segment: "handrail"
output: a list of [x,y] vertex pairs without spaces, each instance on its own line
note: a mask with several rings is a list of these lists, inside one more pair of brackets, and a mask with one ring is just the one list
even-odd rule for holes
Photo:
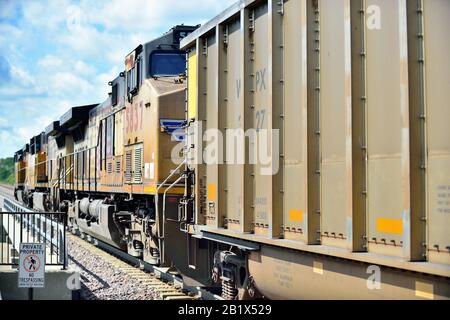
[[[177,167],[177,168],[173,170],[165,180],[158,186],[156,190],[155,203],[156,220],[158,235],[158,245],[161,251],[162,248],[161,235],[161,229],[159,221],[159,192],[161,188],[165,186],[168,180],[177,173],[180,168],[186,163],[186,160],[183,160]],[[164,257],[162,257],[162,260],[164,260]],[[164,225],[164,221],[163,219],[163,223]]]
[[55,158],[45,160],[28,166],[28,164],[22,168],[17,170],[19,172],[25,170],[26,170],[31,167],[35,167],[40,165],[45,164],[52,161],[57,161],[58,159],[62,159],[88,151],[94,149],[95,149],[99,146],[93,146],[95,147],[90,147],[85,149],[76,151],[69,154],[67,154],[63,156],[59,156]]
[[98,148],[98,146],[93,146],[95,147],[91,147],[81,150],[75,151],[69,154],[67,154],[63,156],[59,157],[60,158],[64,158],[78,154],[84,152],[94,149]]
[[[166,196],[167,192],[173,187],[176,186],[179,181],[185,178],[183,173],[180,177],[169,186],[168,187],[164,192],[163,199],[163,211],[162,213],[163,217],[162,236],[162,240],[165,241],[165,223],[164,225],[165,218],[165,214]],[[164,262],[164,254],[162,254],[162,262]],[[164,248],[162,248],[163,250],[164,253]],[[157,197],[159,195],[158,193]]]

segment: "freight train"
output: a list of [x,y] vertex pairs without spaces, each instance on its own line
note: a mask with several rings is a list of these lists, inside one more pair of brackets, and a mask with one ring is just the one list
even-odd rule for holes
[[201,27],[175,26],[169,33],[132,51],[125,59],[125,70],[111,82],[112,92],[104,103],[72,108],[16,154],[16,197],[36,210],[67,212],[72,229],[98,238],[152,264],[177,270],[186,283],[220,288],[225,299],[450,299],[450,125],[450,109],[445,106],[450,99],[450,43],[446,33],[450,28],[450,1],[442,0],[241,0]]

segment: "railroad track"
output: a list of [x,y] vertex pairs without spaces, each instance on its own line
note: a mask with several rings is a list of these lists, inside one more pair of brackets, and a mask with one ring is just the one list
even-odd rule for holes
[[[186,290],[181,286],[160,277],[155,273],[146,271],[138,266],[134,266],[127,262],[106,251],[101,249],[94,243],[84,240],[77,236],[69,234],[68,239],[72,247],[75,244],[101,260],[108,265],[114,266],[115,274],[120,274],[123,276],[129,277],[134,282],[146,287],[151,293],[146,293],[156,300],[196,300],[200,298],[193,293]],[[94,295],[92,296],[83,297],[88,300],[97,298]]]
[[[159,268],[149,264],[118,249],[85,234],[80,233],[67,231],[67,240],[70,244],[68,252],[70,264],[84,270],[84,273],[91,274],[95,279],[97,275],[89,269],[92,268],[92,262],[98,262],[97,258],[103,260],[105,266],[111,266],[122,279],[127,279],[132,283],[139,287],[145,286],[147,294],[142,295],[147,298],[150,296],[155,300],[222,300],[218,292],[211,292],[215,289],[199,287],[186,286],[183,282],[180,276],[171,272],[165,268]],[[4,197],[13,202],[19,210],[30,210],[18,203],[13,198],[13,190],[0,185],[0,198]],[[87,257],[92,256],[95,261],[91,261],[91,266],[83,266],[84,262],[89,263],[89,261],[80,261]],[[88,300],[93,299],[99,299],[94,293],[81,297]],[[76,252],[79,247],[83,252],[79,257],[75,257],[71,251]],[[111,283],[117,283],[117,279],[114,279],[115,275],[110,276]],[[134,298],[129,295],[125,295],[129,300]],[[129,285],[130,290],[134,290],[133,285]],[[126,285],[120,282],[119,286]],[[102,268],[97,272],[103,272]],[[83,278],[83,271],[80,276]],[[105,287],[109,287],[108,283]]]
[[8,185],[0,184],[0,195],[3,195],[8,197],[9,198],[13,198],[14,196],[14,187],[10,185]]
[[178,275],[171,272],[166,268],[159,268],[149,264],[142,260],[132,256],[118,249],[88,235],[82,234],[69,234],[70,239],[86,249],[90,252],[98,255],[125,274],[147,286],[159,294],[155,299],[170,300],[224,300],[217,292],[211,292],[215,289],[199,287],[186,286]]
[[3,197],[13,200],[14,200],[14,187],[9,185],[0,184],[0,212],[3,207]]

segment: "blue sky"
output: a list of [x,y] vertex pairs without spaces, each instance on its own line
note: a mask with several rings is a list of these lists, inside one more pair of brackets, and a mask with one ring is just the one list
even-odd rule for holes
[[37,1],[29,0],[0,0],[0,158],[11,156],[34,136],[43,130],[53,119],[57,119],[72,106],[100,102],[105,99],[109,90],[107,83],[115,77],[123,68],[123,60],[126,54],[142,43],[146,42],[162,34],[175,25],[183,23],[195,25],[207,21],[235,2],[235,0],[196,0],[190,1],[168,0],[52,0]]

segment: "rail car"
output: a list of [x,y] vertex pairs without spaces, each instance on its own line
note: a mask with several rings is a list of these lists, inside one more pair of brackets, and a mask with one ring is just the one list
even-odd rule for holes
[[450,237],[448,232],[450,204],[450,147],[449,110],[444,103],[450,99],[450,45],[445,33],[450,27],[450,2],[443,0],[242,0],[199,28],[178,26],[163,37],[135,49],[125,59],[125,71],[112,82],[112,95],[102,104],[76,107],[47,128],[40,143],[46,155],[46,182],[36,179],[36,152],[29,144],[16,153],[16,195],[39,210],[55,209],[68,212],[73,228],[116,246],[151,263],[179,270],[186,282],[219,287],[226,299],[450,299]]
[[[246,261],[246,271],[251,280],[251,292],[259,292],[269,298],[313,299],[318,298],[383,299],[450,298],[450,221],[448,200],[450,187],[450,109],[446,106],[450,96],[450,42],[445,34],[449,27],[450,1],[317,0],[241,1],[185,38],[180,46],[188,52],[188,145],[192,146],[186,167],[195,174],[189,185],[193,200],[184,208],[194,216],[193,226],[203,239],[219,239],[243,249],[233,254]],[[241,263],[216,263],[217,279],[227,278],[225,270],[234,270],[237,279]],[[208,161],[196,158],[201,152],[213,154],[211,147],[224,158],[214,157]],[[249,160],[266,149],[271,156],[268,162]],[[366,282],[372,274],[380,274],[380,284],[375,287]],[[245,150],[243,165],[238,160],[236,150]]]

